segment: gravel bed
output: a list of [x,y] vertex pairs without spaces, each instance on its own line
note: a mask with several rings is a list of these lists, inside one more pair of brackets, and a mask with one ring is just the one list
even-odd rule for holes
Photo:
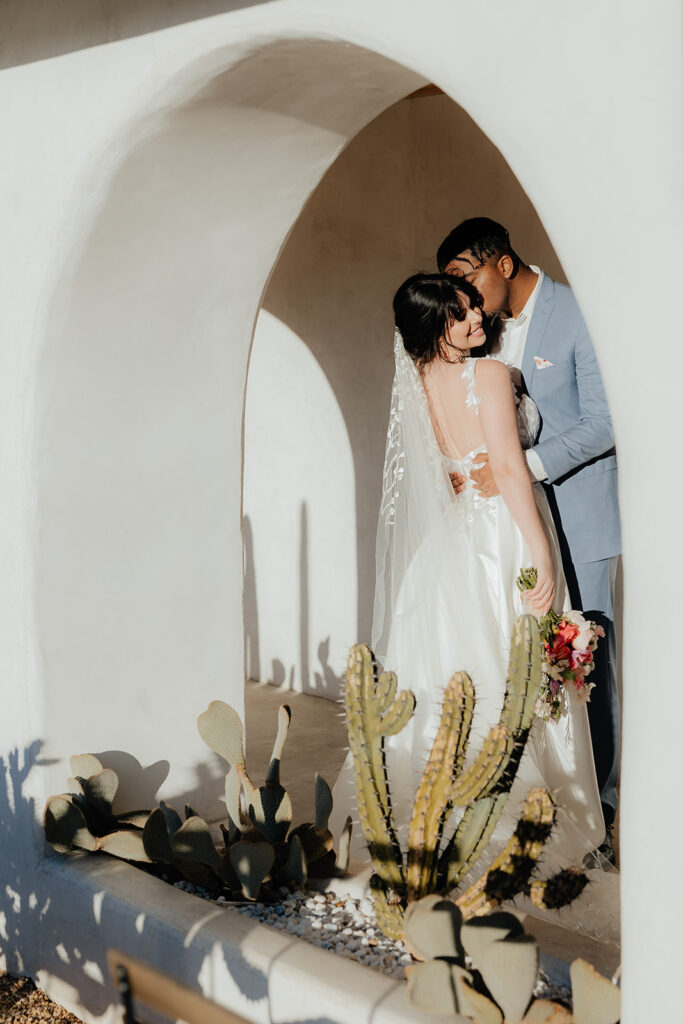
[[5,973],[0,975],[0,1023],[5,1024],[58,1024],[81,1024],[79,1019],[51,1000],[27,978],[17,978]]
[[370,898],[358,900],[347,896],[342,897],[332,892],[322,893],[282,888],[278,893],[282,902],[275,904],[253,903],[230,903],[223,895],[217,898],[187,882],[174,882],[175,887],[200,896],[233,912],[240,913],[276,929],[303,939],[320,948],[330,951],[398,979],[405,979],[404,967],[411,964],[412,960],[404,944],[387,939],[376,924],[372,902]]
[[[385,937],[377,925],[371,898],[356,899],[331,892],[322,893],[300,890],[292,891],[284,887],[277,892],[282,902],[275,904],[255,903],[251,902],[233,903],[223,896],[217,898],[186,881],[176,881],[175,887],[200,896],[232,912],[240,913],[276,929],[305,940],[318,947],[340,955],[397,979],[405,980],[404,968],[412,964],[413,960],[402,942],[395,942]],[[559,1000],[571,1006],[571,990],[554,983],[541,969],[534,991],[535,998]]]

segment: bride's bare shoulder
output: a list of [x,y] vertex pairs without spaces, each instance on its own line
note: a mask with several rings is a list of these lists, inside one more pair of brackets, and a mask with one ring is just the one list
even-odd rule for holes
[[475,364],[475,372],[479,386],[490,387],[510,387],[510,372],[507,366],[499,360],[493,359],[478,359]]

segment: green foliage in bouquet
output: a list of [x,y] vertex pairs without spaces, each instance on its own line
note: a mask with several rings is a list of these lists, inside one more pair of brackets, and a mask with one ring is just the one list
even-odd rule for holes
[[[594,684],[588,680],[594,668],[594,654],[600,639],[605,637],[604,628],[597,623],[586,620],[581,612],[566,610],[560,616],[552,608],[538,620],[543,650],[543,675],[536,707],[536,714],[544,720],[557,722],[568,710],[568,694],[572,693],[580,702],[588,701]],[[528,567],[521,570],[516,582],[518,589],[523,593],[531,590],[536,586],[538,575],[536,568]]]
[[[409,691],[398,691],[394,673],[379,674],[373,654],[366,645],[356,645],[350,652],[347,670],[346,709],[349,743],[353,756],[359,816],[375,872],[370,882],[379,926],[390,938],[400,938],[407,906],[430,894],[445,895],[454,891],[485,850],[506,803],[528,737],[541,680],[541,643],[537,621],[531,616],[522,616],[515,622],[503,706],[499,722],[490,731],[478,755],[469,767],[464,764],[475,703],[474,685],[466,672],[457,672],[446,686],[439,727],[416,793],[409,829],[407,856],[401,850],[394,821],[384,750],[385,737],[399,732],[408,722],[415,708],[415,696]],[[457,898],[465,917],[481,914],[519,894],[532,892],[531,878],[555,820],[555,806],[548,790],[530,791],[519,823],[504,851],[478,881]],[[563,906],[577,897],[587,882],[585,875],[572,871],[533,889],[536,900],[544,905]],[[446,824],[456,806],[464,811],[451,839],[445,840]]]
[[409,1000],[421,1011],[445,1014],[461,1014],[485,1024],[617,1024],[620,1017],[620,990],[583,960],[575,960],[570,969],[574,1006],[573,1013],[561,1004],[549,1000],[532,998],[538,975],[538,949],[535,939],[526,933],[516,915],[499,911],[465,920],[456,904],[433,894],[410,906],[405,916],[405,940],[414,957],[424,961],[407,969]]

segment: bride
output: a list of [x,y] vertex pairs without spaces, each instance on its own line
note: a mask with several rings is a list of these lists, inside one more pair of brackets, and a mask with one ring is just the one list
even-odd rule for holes
[[[398,675],[399,687],[412,689],[418,699],[415,714],[406,728],[386,744],[388,772],[396,823],[403,839],[407,834],[415,788],[438,725],[441,693],[454,671],[466,669],[475,684],[476,704],[470,747],[475,754],[502,707],[512,627],[517,617],[527,610],[538,616],[568,607],[557,538],[542,485],[532,483],[521,446],[531,447],[540,426],[538,411],[527,395],[517,400],[507,366],[495,360],[477,357],[484,350],[486,335],[480,295],[463,277],[417,273],[402,284],[395,295],[395,371],[377,538],[377,572],[372,643],[378,662]],[[595,774],[586,707],[570,692],[567,715],[557,723],[535,719],[505,813],[488,851],[490,861],[509,837],[528,789],[542,784],[554,792],[559,818],[543,859],[551,869],[580,864],[604,839],[604,824]],[[486,450],[500,494],[485,498],[475,490],[469,476]],[[350,755],[334,790],[337,813],[345,815],[356,804]],[[522,596],[515,583],[521,567],[536,567],[538,584]],[[468,479],[464,489],[456,495],[448,477],[457,472]]]

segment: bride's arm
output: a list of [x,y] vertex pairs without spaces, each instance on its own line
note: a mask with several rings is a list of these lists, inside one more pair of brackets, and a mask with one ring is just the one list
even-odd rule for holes
[[554,573],[550,546],[534,498],[528,467],[521,448],[509,371],[505,365],[495,360],[480,360],[476,365],[477,392],[481,398],[479,410],[492,472],[499,491],[531,551],[534,564],[538,571],[538,582],[535,588],[526,595],[528,602],[535,611],[543,615],[550,608],[554,594]]

